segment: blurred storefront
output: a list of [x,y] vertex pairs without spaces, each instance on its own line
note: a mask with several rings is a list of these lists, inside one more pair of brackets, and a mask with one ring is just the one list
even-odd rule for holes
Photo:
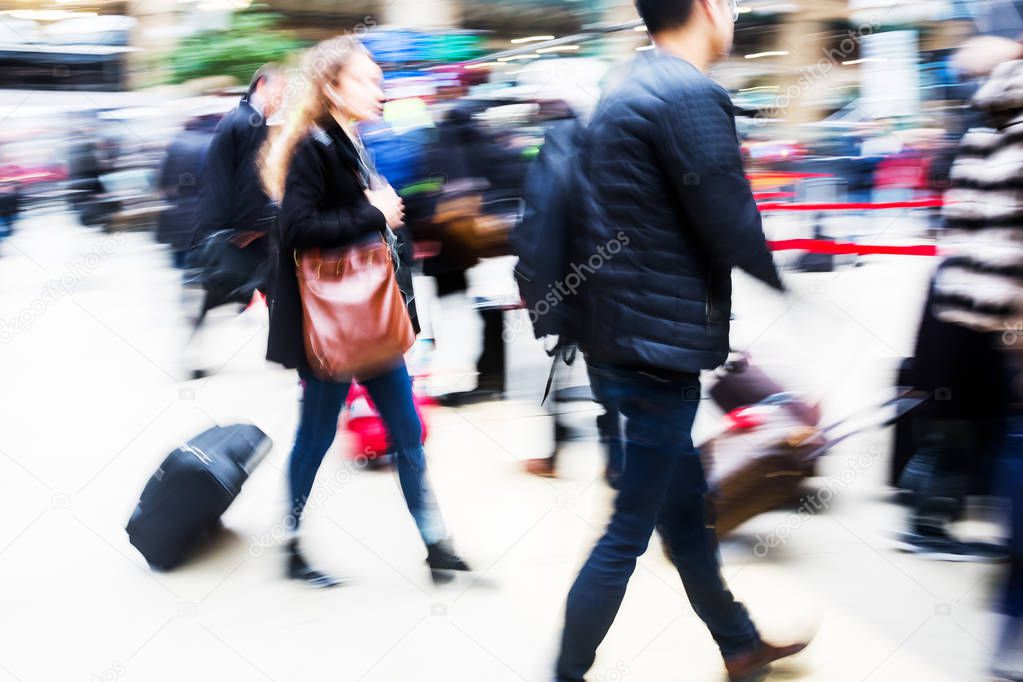
[[121,89],[125,85],[127,57],[138,50],[133,47],[131,35],[138,23],[136,19],[125,14],[127,3],[95,4],[65,2],[53,7],[40,2],[33,7],[30,3],[0,3],[0,87],[61,90],[76,90]]
[[[798,124],[819,121],[868,92],[880,93],[891,89],[893,72],[901,73],[900,90],[917,82],[924,90],[918,101],[900,105],[908,113],[926,108],[947,76],[941,60],[973,30],[1023,34],[1023,20],[1013,0],[789,0],[743,0],[734,58],[719,67],[714,75],[754,107],[769,107],[773,116]],[[233,14],[248,7],[251,0],[150,0],[134,3],[112,0],[0,0],[0,87],[14,88],[114,90],[143,87],[165,80],[168,54],[188,35],[229,26]],[[506,48],[512,38],[540,35],[564,37],[598,23],[621,22],[637,18],[631,0],[360,0],[341,3],[332,0],[272,0],[259,6],[280,16],[283,28],[307,42],[345,31],[373,31],[385,26],[418,31],[421,35],[445,36],[449,60],[464,59],[470,35],[474,49],[488,51]],[[583,49],[583,53],[617,59],[648,42],[639,31]],[[419,57],[423,47],[413,40],[409,51]],[[887,32],[900,32],[897,38],[876,37]],[[430,58],[437,58],[435,39]],[[879,53],[890,48],[899,54]]]

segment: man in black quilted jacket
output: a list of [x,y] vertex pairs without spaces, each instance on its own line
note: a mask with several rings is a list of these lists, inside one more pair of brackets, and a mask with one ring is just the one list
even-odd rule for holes
[[693,607],[715,637],[731,680],[741,680],[757,673],[773,661],[799,652],[806,644],[778,647],[764,644],[743,606],[733,598],[721,577],[713,520],[705,517],[706,480],[690,432],[700,399],[699,372],[720,366],[729,352],[731,270],[737,266],[778,291],[784,289],[766,244],[756,203],[743,168],[729,93],[704,75],[712,63],[731,49],[738,0],[636,0],[656,47],[637,56],[621,85],[607,95],[594,114],[581,164],[586,186],[581,237],[574,252],[573,269],[582,280],[583,346],[595,395],[608,410],[625,415],[626,456],[612,519],[570,591],[557,674],[558,682],[581,682],[617,613],[638,557],[644,553],[655,526],[663,537]]

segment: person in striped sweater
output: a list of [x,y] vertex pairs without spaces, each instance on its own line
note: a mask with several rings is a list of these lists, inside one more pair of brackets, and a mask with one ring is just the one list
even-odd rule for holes
[[[950,235],[942,247],[951,255],[942,265],[935,279],[935,311],[940,319],[981,331],[1005,332],[1016,330],[1021,322],[1020,303],[1023,299],[1023,59],[1013,59],[998,65],[973,99],[973,108],[985,115],[989,126],[970,129],[963,138],[951,171],[951,188],[946,194],[944,217]],[[1013,42],[1014,54],[1023,57],[1023,47]]]
[[1005,361],[1003,375],[983,377],[991,393],[1006,389],[1007,427],[998,452],[996,492],[1010,499],[1009,573],[999,605],[1003,618],[992,668],[998,679],[1023,680],[1023,482],[1023,386],[1020,373],[1023,345],[1023,46],[1019,42],[985,37],[968,44],[959,54],[960,63],[973,61],[974,73],[990,65],[990,76],[973,98],[973,108],[986,117],[986,127],[971,128],[963,138],[951,171],[951,189],[946,193],[944,215],[948,236],[943,246],[949,255],[934,276],[931,312],[941,321],[986,335]]

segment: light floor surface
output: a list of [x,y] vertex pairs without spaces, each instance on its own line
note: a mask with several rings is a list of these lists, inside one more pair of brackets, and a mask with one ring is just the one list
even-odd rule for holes
[[[106,235],[80,227],[61,211],[45,210],[28,215],[13,238],[0,246],[0,374],[5,380],[0,399],[0,488],[5,516],[0,532],[0,681],[199,680],[490,682],[550,680],[567,589],[606,520],[613,496],[601,480],[601,451],[592,437],[594,406],[574,405],[568,420],[590,435],[567,444],[560,480],[540,480],[521,473],[521,460],[549,453],[553,428],[539,398],[548,371],[544,353],[527,332],[513,335],[508,401],[431,412],[428,453],[433,481],[459,550],[478,571],[441,588],[432,584],[423,562],[425,555],[392,473],[362,470],[345,459],[351,443],[339,438],[324,462],[307,516],[306,537],[316,564],[351,579],[342,590],[317,591],[283,580],[279,524],[285,508],[284,470],[296,423],[299,392],[294,374],[264,364],[265,313],[258,309],[214,319],[201,356],[219,371],[206,380],[184,381],[195,347],[188,349],[187,298],[164,250],[144,234]],[[767,637],[782,640],[816,631],[813,646],[769,677],[776,680],[957,682],[982,678],[996,624],[990,608],[1000,569],[972,563],[931,563],[893,551],[890,536],[903,525],[903,512],[889,503],[885,480],[891,433],[875,432],[848,441],[821,463],[833,489],[824,512],[805,519],[777,512],[751,521],[722,546],[724,573]],[[932,259],[887,257],[822,275],[786,275],[792,291],[784,298],[737,274],[733,341],[793,386],[824,402],[830,419],[883,399],[899,357],[909,354]],[[224,518],[226,529],[213,549],[172,574],[151,574],[122,529],[145,481],[175,445],[214,423],[253,421],[272,437],[276,446]],[[714,682],[724,679],[720,658],[655,540],[640,561],[621,611],[590,675],[595,682]],[[431,390],[467,385],[480,324],[463,301],[433,302],[425,280],[420,293],[438,344],[431,363]],[[509,284],[506,261],[473,272],[473,294],[487,295]],[[862,239],[911,240],[917,225],[906,215]],[[708,401],[696,429],[703,437],[721,426]]]

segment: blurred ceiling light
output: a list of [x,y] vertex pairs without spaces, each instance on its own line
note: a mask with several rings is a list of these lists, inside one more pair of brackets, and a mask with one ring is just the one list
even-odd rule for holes
[[535,51],[538,54],[542,54],[560,52],[567,52],[578,51],[581,47],[578,45],[566,45],[562,46],[556,46],[545,48],[541,48]]
[[747,14],[752,13],[756,10],[752,7],[746,6],[740,6],[738,9],[739,14]]
[[741,89],[737,92],[743,93],[747,92],[764,91],[775,91],[780,90],[780,86],[755,86],[757,87],[752,87]]
[[881,63],[888,62],[890,59],[883,57],[874,57],[870,58],[864,58],[846,61],[841,63],[846,66],[850,66],[862,64],[867,63]]
[[648,28],[644,25],[641,25],[634,27],[633,31],[640,32],[646,32]]
[[1,13],[19,19],[23,19],[35,21],[59,21],[69,19],[89,18],[98,16],[97,12],[79,12],[64,10],[11,10]]
[[645,51],[654,49],[656,47],[653,43],[652,44],[643,46],[635,48],[637,52],[641,51]]
[[512,39],[510,42],[513,44],[520,44],[532,42],[539,42],[556,39],[554,35],[539,35],[538,36],[534,36]]
[[763,52],[745,55],[745,59],[750,60],[763,58],[774,57],[788,56],[790,53],[787,51],[767,51]]
[[499,57],[496,61],[502,62],[506,62],[520,60],[529,60],[537,58],[535,54],[525,54],[523,55],[516,55],[503,57]]
[[479,63],[469,64],[464,67],[467,69],[475,69],[490,68],[500,66],[506,65],[500,62],[499,62],[493,61],[495,62],[483,62]]

